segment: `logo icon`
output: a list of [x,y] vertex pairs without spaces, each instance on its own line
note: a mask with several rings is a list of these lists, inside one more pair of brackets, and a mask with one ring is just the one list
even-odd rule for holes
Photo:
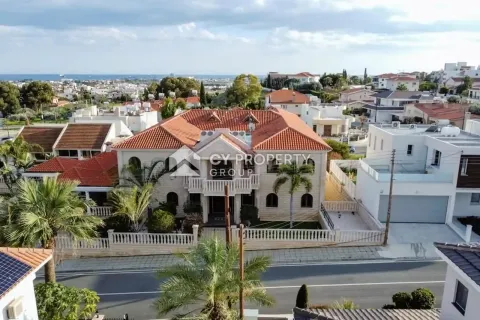
[[198,177],[199,175],[198,171],[200,164],[200,156],[199,156],[189,148],[184,146],[168,157],[168,167],[169,171],[173,171],[171,174],[172,177]]

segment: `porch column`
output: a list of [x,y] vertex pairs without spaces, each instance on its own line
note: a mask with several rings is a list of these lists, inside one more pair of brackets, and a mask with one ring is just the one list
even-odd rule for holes
[[208,173],[208,160],[201,159],[200,162],[200,174],[201,178],[207,178],[209,174]]
[[240,224],[241,222],[240,212],[241,206],[241,196],[240,194],[236,194],[234,197],[234,202],[235,200],[234,207],[234,220],[236,224]]
[[85,198],[86,200],[90,200],[90,196],[88,191],[85,191]]
[[452,192],[454,193],[450,196],[449,197],[447,208],[446,219],[445,223],[452,223],[454,210],[456,199],[456,192]]
[[201,195],[201,201],[203,216],[203,222],[206,223],[208,222],[209,206],[209,201],[208,197],[202,194]]

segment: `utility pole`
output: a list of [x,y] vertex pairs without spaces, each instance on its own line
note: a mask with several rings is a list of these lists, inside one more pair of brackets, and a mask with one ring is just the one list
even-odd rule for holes
[[394,149],[392,150],[391,167],[391,174],[390,179],[389,194],[387,211],[386,224],[384,239],[383,244],[385,246],[387,245],[389,232],[391,215],[392,195],[394,177],[394,173],[395,155],[396,150]]
[[229,188],[227,183],[225,186],[225,213],[226,231],[225,229],[226,235],[226,242],[227,246],[230,245],[231,241],[230,219],[230,215],[229,196]]
[[240,312],[240,319],[243,320],[244,316],[244,292],[243,288],[244,274],[244,246],[243,241],[244,225],[240,223],[239,238],[239,253],[240,255],[239,260],[240,282],[239,302]]

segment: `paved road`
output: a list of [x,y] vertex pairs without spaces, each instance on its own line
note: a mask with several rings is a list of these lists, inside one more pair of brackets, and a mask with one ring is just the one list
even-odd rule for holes
[[[419,287],[431,288],[437,297],[437,302],[441,302],[446,266],[444,262],[386,262],[381,263],[338,264],[271,267],[263,276],[263,282],[269,293],[275,297],[277,303],[273,308],[261,309],[261,313],[272,314],[289,313],[294,303],[299,287],[304,283],[309,286],[310,303],[327,304],[343,298],[351,299],[362,308],[380,308],[385,304],[390,303],[390,297],[395,293],[401,291],[412,291]],[[97,291],[102,301],[98,306],[101,313],[113,317],[119,317],[127,313],[136,320],[145,319],[156,319],[156,315],[151,306],[160,293],[159,288],[160,280],[156,278],[154,271],[124,271],[120,273],[105,272],[75,273],[63,273],[58,275],[58,281],[69,286],[85,287]],[[36,281],[44,281],[41,277]]]

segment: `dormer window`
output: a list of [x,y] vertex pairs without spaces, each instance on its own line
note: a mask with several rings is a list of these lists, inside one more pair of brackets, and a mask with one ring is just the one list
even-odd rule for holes
[[258,119],[253,115],[254,114],[250,112],[244,119],[244,123],[245,122],[251,123],[249,122],[259,123]]

